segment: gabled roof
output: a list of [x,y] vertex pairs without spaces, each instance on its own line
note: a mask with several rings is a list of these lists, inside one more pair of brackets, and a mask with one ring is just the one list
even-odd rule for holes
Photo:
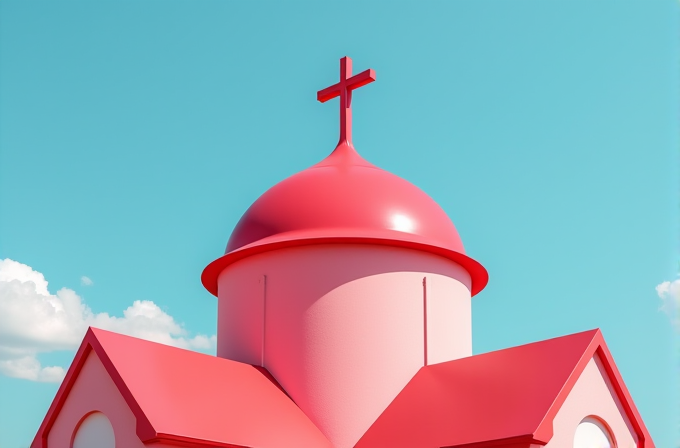
[[516,443],[546,445],[552,437],[552,421],[589,361],[597,353],[639,441],[638,448],[653,448],[653,443],[612,359],[599,329],[571,335],[424,367],[414,377],[358,442],[354,448],[428,448],[439,447],[478,448]]
[[311,448],[330,448],[331,444],[289,397],[264,368],[168,346],[97,329],[90,328],[87,333],[65,378],[36,436],[33,446],[46,447],[47,436],[89,353],[94,350],[137,419],[136,435],[144,442],[162,442],[175,445],[196,447]]

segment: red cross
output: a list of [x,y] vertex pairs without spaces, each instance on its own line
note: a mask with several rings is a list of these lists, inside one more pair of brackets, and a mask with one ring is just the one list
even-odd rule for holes
[[376,80],[375,70],[369,69],[352,77],[352,60],[348,57],[343,57],[340,61],[340,82],[317,92],[317,99],[322,103],[339,96],[340,98],[340,137],[339,144],[346,143],[352,146],[352,118],[351,105],[352,91]]

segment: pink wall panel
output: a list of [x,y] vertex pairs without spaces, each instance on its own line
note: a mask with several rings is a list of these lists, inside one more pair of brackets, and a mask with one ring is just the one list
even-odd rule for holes
[[427,358],[428,364],[434,364],[472,355],[471,302],[467,288],[463,283],[445,275],[435,274],[428,274],[426,278],[427,328],[428,341],[427,345],[428,353]]
[[229,280],[222,282],[220,288],[225,299],[220,300],[218,308],[218,319],[219,337],[217,343],[217,356],[257,365],[261,365],[262,358],[265,279],[261,271],[253,268],[245,263],[233,265],[228,271]]

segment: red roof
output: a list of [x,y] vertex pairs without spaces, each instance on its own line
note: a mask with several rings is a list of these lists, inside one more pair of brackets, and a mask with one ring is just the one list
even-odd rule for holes
[[482,265],[465,255],[463,244],[451,220],[436,202],[420,189],[407,181],[367,162],[350,145],[340,144],[333,153],[321,162],[280,182],[257,199],[242,217],[232,234],[227,246],[225,255],[211,263],[203,272],[202,281],[207,290],[216,296],[218,275],[227,265],[253,254],[284,247],[325,243],[368,243],[404,247],[431,252],[449,258],[464,267],[471,274],[473,295],[482,290],[488,281],[488,274]]
[[38,432],[34,446],[46,447],[46,437],[90,351],[95,351],[137,419],[137,434],[142,441],[205,447],[330,448],[331,444],[288,396],[265,369],[213,356],[197,353],[97,329],[90,328]]
[[[616,394],[639,440],[638,448],[654,448],[653,442],[622,380],[599,330],[585,332],[423,367],[361,438],[354,448],[481,448],[513,443],[546,445],[552,437],[552,421],[586,366],[595,354],[599,356]],[[31,446],[46,447],[47,436],[89,353],[96,353],[137,419],[137,434],[144,443],[159,442],[182,446],[288,448],[331,448],[331,444],[289,397],[264,368],[172,347],[97,329],[90,328]]]
[[636,409],[598,329],[585,332],[424,367],[414,377],[359,441],[354,448],[414,448],[453,447],[480,448],[503,443],[532,443],[544,445],[552,438],[552,420],[595,352],[599,355],[624,410],[638,437],[638,448],[653,448],[653,443]]

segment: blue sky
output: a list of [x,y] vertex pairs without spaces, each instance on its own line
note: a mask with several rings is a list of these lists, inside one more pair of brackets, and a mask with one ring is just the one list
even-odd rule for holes
[[[244,210],[271,185],[327,156],[337,141],[337,103],[316,103],[316,91],[337,81],[339,57],[352,56],[355,72],[375,68],[378,80],[354,94],[354,144],[366,159],[413,182],[437,200],[453,220],[470,255],[485,265],[491,275],[488,287],[473,299],[473,347],[477,353],[599,327],[658,447],[679,446],[678,380],[680,373],[677,318],[678,282],[657,294],[656,286],[677,280],[679,240],[679,2],[662,0],[480,1],[364,3],[278,2],[21,2],[0,2],[0,254],[6,274],[32,281],[65,303],[86,304],[62,340],[33,338],[21,354],[57,370],[33,370],[33,380],[10,377],[8,347],[23,343],[6,321],[0,337],[0,448],[23,448],[29,444],[59,385],[49,381],[70,363],[84,321],[134,333],[153,320],[154,335],[176,345],[209,351],[216,328],[216,301],[200,284],[201,269],[223,252],[228,236]],[[17,331],[41,327],[37,317]]]

